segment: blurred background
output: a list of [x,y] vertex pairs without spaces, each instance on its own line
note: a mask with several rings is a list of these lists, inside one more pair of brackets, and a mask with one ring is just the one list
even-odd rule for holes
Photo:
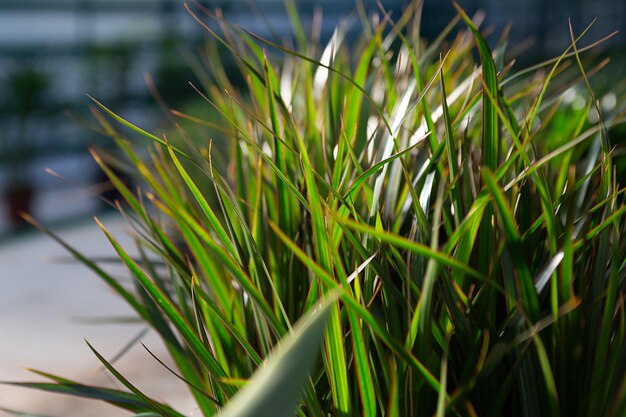
[[[102,379],[102,374],[81,339],[95,340],[109,355],[124,349],[125,345],[143,333],[144,329],[118,323],[99,327],[84,318],[128,314],[127,308],[79,266],[44,262],[41,257],[59,256],[63,253],[53,241],[25,225],[17,213],[27,211],[93,257],[112,253],[90,218],[104,209],[98,198],[108,187],[88,152],[89,147],[107,148],[110,142],[93,128],[88,93],[119,114],[148,131],[162,131],[168,128],[145,80],[153,80],[161,96],[175,109],[194,105],[199,99],[187,83],[196,80],[200,66],[211,64],[198,59],[207,32],[188,15],[181,0],[0,0],[0,380],[34,379],[21,368],[32,366],[85,380]],[[595,18],[599,19],[582,43],[588,44],[626,26],[626,1],[622,0],[522,0],[458,0],[467,13],[486,12],[482,28],[489,27],[489,39],[494,42],[511,22],[509,46],[523,64],[530,64],[560,54],[569,44],[568,17],[578,34]],[[220,8],[227,19],[267,38],[290,38],[290,25],[282,0],[227,0],[197,2],[210,9]],[[0,387],[0,406],[54,412],[58,415],[98,415],[92,408],[88,413],[75,402],[54,405],[55,398]],[[354,0],[297,0],[300,15],[308,25],[322,11],[321,39],[328,39],[336,22],[350,15],[355,21]],[[425,39],[434,39],[456,14],[450,1],[424,0],[421,30]],[[600,88],[626,76],[624,37],[620,34],[605,44],[596,54],[611,55],[614,61],[593,79]],[[187,398],[183,392],[156,382],[161,380],[144,369],[145,351],[138,351],[127,360],[131,374],[174,402]],[[404,0],[381,0],[384,7],[397,17],[408,2]],[[113,229],[123,236],[123,222],[109,214],[103,214]],[[376,12],[376,1],[362,0],[366,12]],[[155,368],[154,361],[145,368]]]
[[[86,149],[94,145],[106,146],[108,141],[89,128],[88,94],[148,130],[158,128],[163,119],[146,85],[145,74],[152,76],[160,93],[171,106],[183,106],[185,102],[198,99],[186,82],[196,80],[192,69],[205,35],[204,30],[189,16],[180,0],[0,0],[0,205],[0,238],[21,226],[18,211],[28,211],[43,221],[58,222],[89,216],[101,206],[94,197],[101,178]],[[599,18],[586,39],[596,40],[626,25],[626,1],[538,0],[514,1],[490,0],[463,0],[461,4],[470,14],[482,9],[486,14],[486,25],[494,29],[491,38],[496,40],[508,23],[513,22],[509,45],[524,52],[518,57],[526,63],[559,54],[569,43],[568,16],[577,34],[594,19]],[[221,8],[226,18],[264,36],[289,37],[290,27],[282,0],[225,0],[200,2],[210,9]],[[354,0],[296,1],[303,20],[310,23],[315,13],[322,10],[322,39],[329,37],[336,22],[354,12]],[[426,0],[423,8],[422,31],[424,38],[434,38],[452,19],[455,12],[450,1]],[[397,16],[407,0],[384,0],[383,6]],[[606,44],[604,49],[621,46],[619,35]],[[377,11],[376,2],[364,0],[366,10]],[[69,182],[64,182],[46,172],[45,167],[55,171]]]

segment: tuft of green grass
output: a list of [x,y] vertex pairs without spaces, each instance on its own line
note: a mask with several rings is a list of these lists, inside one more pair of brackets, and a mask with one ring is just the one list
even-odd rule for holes
[[[136,286],[130,289],[44,228],[81,262],[106,281],[161,336],[177,368],[174,372],[188,385],[202,415],[212,416],[240,392],[255,392],[236,404],[249,414],[272,398],[278,410],[298,402],[299,383],[284,400],[263,396],[262,381],[282,366],[262,364],[280,346],[297,346],[313,365],[303,387],[298,416],[622,416],[626,411],[626,360],[624,295],[626,263],[624,187],[617,180],[614,157],[623,154],[623,144],[607,135],[624,120],[624,106],[602,109],[591,86],[597,67],[586,68],[583,54],[593,42],[571,32],[571,45],[562,55],[528,69],[516,69],[500,46],[494,54],[480,29],[457,4],[458,18],[425,50],[418,34],[418,1],[395,21],[382,10],[379,19],[362,18],[362,34],[348,41],[344,26],[339,26],[326,46],[309,41],[292,3],[288,3],[298,47],[285,46],[255,35],[203,9],[187,9],[210,36],[203,86],[192,86],[201,102],[191,114],[177,108],[170,112],[180,123],[165,135],[149,133],[94,99],[94,115],[128,160],[142,188],[132,191],[94,150],[94,157],[123,197],[118,206],[134,229],[142,258],[134,260],[100,224]],[[89,387],[44,373],[53,382],[22,385],[107,401],[140,415],[181,415],[162,402],[146,397],[92,347],[98,358],[129,391]],[[316,349],[292,336],[294,324],[326,298],[336,296],[340,302],[328,305],[321,360],[314,362]],[[225,75],[215,44],[232,55],[242,77]],[[246,80],[242,87],[231,84],[233,78]]]

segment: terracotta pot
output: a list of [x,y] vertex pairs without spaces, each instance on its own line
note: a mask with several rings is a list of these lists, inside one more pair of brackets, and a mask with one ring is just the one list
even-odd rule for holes
[[8,219],[11,225],[15,227],[22,226],[25,224],[25,220],[21,217],[21,213],[25,212],[27,213],[31,211],[32,204],[35,191],[33,186],[29,184],[21,184],[19,185],[11,186],[4,191],[4,198],[6,202],[8,210]]

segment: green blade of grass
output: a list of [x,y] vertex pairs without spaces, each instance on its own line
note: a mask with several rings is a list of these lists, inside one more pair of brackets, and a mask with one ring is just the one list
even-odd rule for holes
[[[88,96],[91,100],[109,115],[114,119],[124,126],[127,127],[145,137],[151,140],[164,146],[167,145],[166,141],[142,129],[121,117],[105,106],[93,97]],[[184,157],[188,158],[186,154],[182,151],[176,148],[173,148],[177,153]]]
[[234,247],[225,230],[208,202],[198,187],[182,165],[176,155],[171,145],[166,145],[171,158],[182,178],[187,185],[218,236],[221,242],[231,254],[235,255],[237,252]]
[[274,313],[272,309],[262,295],[259,289],[242,268],[230,255],[227,251],[215,242],[215,241],[210,235],[190,214],[183,210],[177,212],[167,209],[161,205],[159,208],[172,217],[184,222],[188,225],[197,236],[211,249],[213,253],[233,275],[236,280],[260,308],[263,312],[266,318],[271,321],[273,327],[279,334],[285,332],[285,327],[278,317]]
[[87,345],[94,354],[113,376],[135,395],[138,398],[150,406],[154,412],[156,412],[166,417],[183,417],[183,415],[168,407],[158,403],[144,394],[139,390],[116,370],[90,343],[86,341]]
[[[218,379],[228,376],[226,373],[204,345],[197,335],[169,299],[128,255],[117,242],[104,226],[98,222],[98,224],[115,250],[133,275],[150,295],[179,331],[188,345],[198,357],[214,377]],[[229,396],[234,395],[234,390],[228,385],[220,384],[225,394]]]
[[485,280],[484,276],[466,264],[458,261],[443,252],[433,250],[425,245],[414,242],[395,234],[378,230],[373,227],[350,220],[345,220],[336,218],[337,221],[342,223],[353,230],[368,234],[372,236],[392,244],[397,247],[409,250],[419,255],[434,259],[441,264],[463,272],[468,275],[481,280]]
[[[496,170],[498,166],[499,150],[499,136],[498,115],[495,108],[496,104],[492,103],[484,92],[483,98],[482,129],[482,165],[492,170]],[[491,51],[480,32],[458,3],[454,2],[452,3],[465,23],[473,33],[479,52],[481,58],[484,88],[488,90],[492,97],[498,97],[499,90],[496,70]]]
[[4,384],[34,389],[55,393],[103,401],[120,408],[136,413],[150,410],[150,405],[132,393],[106,388],[96,387],[82,384],[68,379],[57,377],[53,375],[37,371],[32,371],[54,381],[54,383],[46,382],[4,382]]
[[462,206],[461,195],[459,188],[459,186],[454,183],[454,179],[457,177],[459,170],[457,158],[457,151],[454,138],[451,118],[448,106],[443,71],[440,74],[440,80],[442,99],[442,105],[445,130],[445,139],[448,162],[449,178],[452,185],[451,193],[453,198],[452,203],[454,207],[454,214],[455,222],[458,226],[462,214],[461,210]]
[[[351,406],[347,373],[347,366],[343,340],[343,333],[341,325],[339,306],[335,305],[331,310],[326,341],[326,350],[330,368],[330,373],[329,377],[332,388],[333,398],[338,409],[349,416]],[[330,271],[332,270],[332,259],[331,246],[328,238],[326,222],[317,187],[305,143],[296,130],[296,137],[300,148],[301,162],[307,188],[307,193],[311,210],[315,255],[324,269]]]
[[[274,96],[275,94],[272,80],[275,76],[268,62],[266,54],[264,56],[264,64],[266,87],[267,105],[269,109],[273,136],[274,140],[273,155],[277,166],[283,173],[288,174],[288,165],[284,154],[282,141],[279,140],[280,136],[280,127],[276,105]],[[294,222],[291,217],[294,212],[291,206],[291,198],[284,182],[278,179],[276,184],[278,195],[279,217],[279,221],[283,229],[292,233]]]
[[281,231],[274,224],[270,223],[270,227],[289,248],[293,251],[294,255],[309,267],[323,282],[331,290],[338,291],[341,299],[346,305],[354,310],[364,321],[377,336],[401,358],[418,371],[429,385],[437,392],[440,388],[440,384],[428,369],[421,363],[400,343],[388,334],[369,311],[358,302],[340,286],[336,282],[326,271],[305,253],[290,239]]
[[251,379],[219,413],[219,417],[289,417],[293,416],[301,396],[308,372],[314,364],[335,297],[331,295],[320,308],[316,309],[303,318],[294,329],[293,333],[285,337],[263,366],[253,375]]
[[[504,195],[497,183],[492,173],[487,169],[483,169],[483,178],[486,185],[492,194],[494,203],[498,210],[507,243],[510,248],[510,255],[514,264],[514,270],[518,284],[521,290],[521,296],[523,307],[531,322],[538,320],[540,315],[540,307],[530,270],[523,254],[520,235],[513,216],[509,208]],[[509,295],[515,299],[517,298],[515,287],[511,287]]]

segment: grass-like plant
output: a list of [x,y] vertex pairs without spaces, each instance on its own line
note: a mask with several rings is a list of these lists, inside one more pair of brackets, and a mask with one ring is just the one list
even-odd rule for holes
[[[623,187],[616,181],[609,127],[624,120],[619,104],[608,110],[601,108],[588,79],[600,67],[583,68],[583,34],[571,34],[571,46],[559,57],[521,71],[505,60],[503,39],[493,53],[473,21],[457,5],[458,17],[428,47],[420,41],[416,2],[396,21],[382,11],[376,20],[361,16],[362,34],[350,40],[340,25],[324,49],[308,34],[290,8],[296,46],[278,45],[213,16],[213,26],[191,12],[213,37],[202,85],[193,86],[209,110],[203,115],[171,110],[178,123],[171,135],[150,134],[98,103],[94,114],[125,155],[144,187],[131,191],[94,151],[94,157],[125,199],[120,208],[136,231],[140,256],[133,259],[100,225],[135,280],[132,290],[60,240],[72,254],[111,285],[162,338],[203,415],[212,415],[231,399],[297,321],[331,292],[340,300],[327,306],[328,324],[323,340],[322,358],[311,370],[297,414],[303,416],[625,416],[626,410],[624,277],[626,255]],[[98,354],[109,370],[129,389],[128,393],[82,385],[51,375],[52,383],[29,386],[105,400],[141,415],[180,416],[180,412],[144,395]],[[231,53],[240,68],[240,78],[222,70],[216,46]],[[463,27],[450,43],[446,41],[460,23]],[[245,81],[243,88],[231,84],[234,77]],[[250,399],[248,412],[254,415],[255,400]]]

